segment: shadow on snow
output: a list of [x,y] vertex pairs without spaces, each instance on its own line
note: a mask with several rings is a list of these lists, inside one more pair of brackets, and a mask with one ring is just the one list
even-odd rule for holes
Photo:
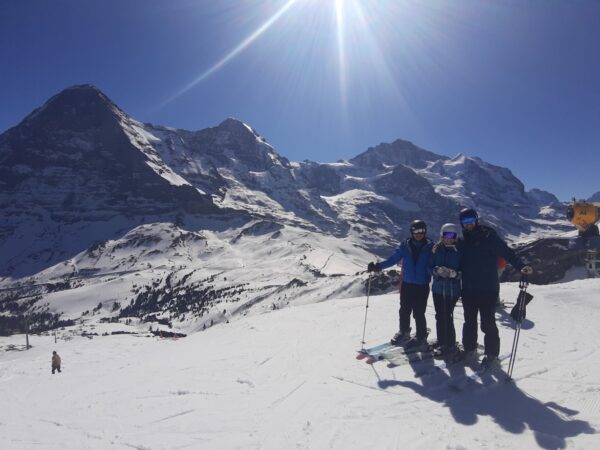
[[[507,373],[500,369],[482,376],[482,384],[466,378],[467,374],[463,364],[455,364],[448,367],[448,372],[441,371],[421,377],[422,385],[414,381],[386,380],[379,379],[378,386],[384,390],[399,386],[411,389],[423,397],[447,407],[456,422],[465,425],[476,425],[479,416],[489,416],[505,431],[516,434],[523,433],[527,427],[533,431],[536,441],[541,448],[552,450],[567,448],[566,439],[581,434],[593,434],[597,431],[586,421],[570,419],[579,412],[551,402],[544,403],[521,390],[515,383],[506,382]],[[433,360],[418,360],[411,363],[415,372],[424,370],[428,366],[434,366]],[[463,380],[467,383],[462,385],[459,390],[452,387],[455,380]]]

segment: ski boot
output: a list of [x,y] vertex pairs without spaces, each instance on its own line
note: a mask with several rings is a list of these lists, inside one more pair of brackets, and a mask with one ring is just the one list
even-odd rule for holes
[[455,355],[456,361],[464,361],[467,363],[477,362],[477,349],[472,349],[466,350],[463,348],[458,348]]
[[408,331],[404,332],[400,331],[395,334],[390,341],[391,344],[395,346],[403,346],[408,342],[410,341],[410,328]]
[[434,349],[433,354],[434,359],[446,359],[454,357],[458,352],[458,347],[454,344],[449,345],[444,345]]
[[435,350],[439,348],[444,347],[444,344],[440,343],[440,341],[437,341],[430,345],[430,346],[432,350]]
[[405,353],[424,352],[429,350],[429,345],[426,337],[420,339],[415,337],[411,339],[404,345],[404,349]]
[[480,371],[487,371],[492,369],[498,367],[500,363],[498,357],[493,355],[485,355],[480,364]]

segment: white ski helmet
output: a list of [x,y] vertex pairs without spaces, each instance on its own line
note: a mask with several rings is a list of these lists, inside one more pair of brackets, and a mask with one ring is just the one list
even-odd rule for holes
[[452,223],[445,223],[441,228],[440,233],[440,237],[443,237],[444,233],[454,233],[457,237],[458,235],[458,226]]

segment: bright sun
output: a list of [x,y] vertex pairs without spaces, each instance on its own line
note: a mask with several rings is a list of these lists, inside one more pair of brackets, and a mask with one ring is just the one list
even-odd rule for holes
[[[294,47],[304,60],[297,63],[303,67],[312,64],[323,64],[314,60],[317,49],[311,47],[314,35],[329,34],[332,42],[328,46],[335,49],[336,57],[330,61],[336,61],[338,74],[337,83],[342,109],[347,110],[348,93],[352,83],[372,83],[375,78],[379,84],[385,83],[388,92],[400,94],[388,63],[391,54],[381,44],[390,40],[386,34],[397,31],[399,21],[409,8],[410,0],[293,0],[281,1],[265,0],[270,6],[270,13],[255,30],[243,37],[238,44],[162,103],[161,107],[178,98],[219,70],[259,40],[274,40],[294,52]],[[286,28],[287,20],[298,22],[302,24],[300,35],[289,32]],[[270,31],[278,22],[282,24],[275,33]],[[404,5],[400,10],[398,4]]]

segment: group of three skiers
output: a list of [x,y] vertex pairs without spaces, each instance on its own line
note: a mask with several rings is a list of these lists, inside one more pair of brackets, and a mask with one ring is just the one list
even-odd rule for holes
[[[394,254],[384,261],[368,265],[368,272],[377,272],[402,262],[403,281],[400,290],[399,330],[391,340],[392,344],[402,346],[409,352],[429,349],[427,340],[428,332],[425,315],[432,275],[434,280],[431,286],[435,310],[437,341],[433,346],[435,357],[469,358],[477,355],[477,314],[481,319],[481,329],[484,334],[485,355],[481,363],[483,367],[491,367],[497,363],[500,347],[499,334],[495,318],[495,310],[499,292],[498,259],[503,258],[524,274],[532,274],[531,267],[524,264],[491,227],[480,224],[478,213],[473,209],[467,208],[460,211],[459,218],[463,239],[458,239],[458,227],[450,222],[441,228],[440,241],[434,244],[427,236],[427,227],[423,220],[414,220],[410,226],[411,237],[402,242]],[[461,296],[464,313],[464,320],[461,350],[457,347],[453,316],[454,308]],[[416,335],[411,339],[410,314],[415,318]]]

